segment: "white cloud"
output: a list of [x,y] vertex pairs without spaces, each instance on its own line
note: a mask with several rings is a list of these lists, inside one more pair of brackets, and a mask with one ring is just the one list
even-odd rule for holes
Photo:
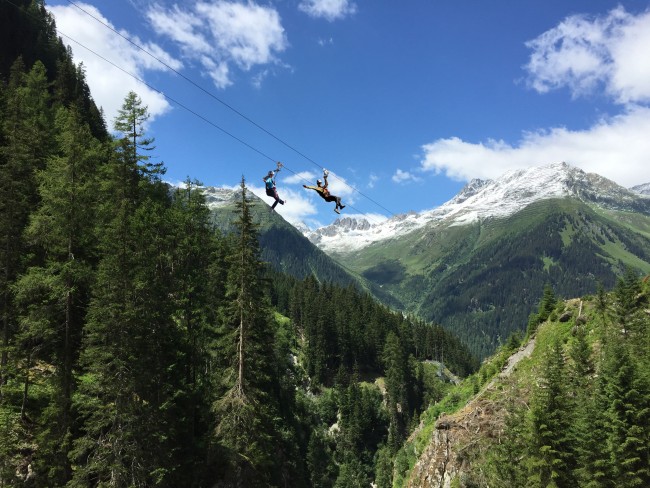
[[[274,208],[278,213],[290,223],[295,224],[305,222],[311,226],[310,222],[315,221],[314,218],[318,213],[315,203],[302,191],[296,191],[292,189],[278,186],[278,194],[282,200],[287,200],[283,206],[279,204]],[[246,187],[270,206],[274,202],[273,198],[267,196],[264,187],[248,186]]]
[[324,18],[330,22],[339,19],[345,18],[346,16],[355,14],[357,9],[356,4],[349,0],[303,0],[299,5],[300,10],[315,18]]
[[379,177],[378,176],[374,174],[370,174],[369,176],[369,180],[367,184],[367,187],[372,189],[373,187],[374,189],[375,184],[379,179]]
[[595,172],[627,187],[650,181],[650,106],[650,55],[650,10],[635,16],[619,7],[600,17],[576,15],[567,18],[555,27],[526,44],[533,50],[526,68],[530,86],[541,93],[564,87],[569,88],[575,97],[601,90],[624,108],[620,114],[603,118],[584,131],[559,127],[523,134],[521,140],[515,144],[494,140],[472,143],[456,137],[438,140],[423,146],[422,170],[440,173],[457,180],[468,180],[472,178],[494,178],[510,170],[563,161],[589,172]]
[[488,140],[484,143],[470,143],[457,138],[440,139],[423,146],[424,155],[421,164],[422,170],[440,173],[457,180],[468,180],[474,178],[495,178],[510,170],[563,161],[589,172],[595,172],[627,187],[650,181],[650,108],[638,106],[629,108],[624,114],[602,120],[587,130],[574,131],[564,128],[559,128],[524,134],[519,144],[511,145],[503,141]]
[[567,86],[575,97],[588,94],[601,88],[619,104],[650,102],[650,58],[647,54],[650,47],[650,10],[635,16],[618,7],[603,16],[591,17],[584,15],[570,16],[558,25],[525,44],[533,50],[526,68],[528,75],[528,84],[541,93]]
[[[168,111],[171,107],[164,96],[138,81],[134,77],[143,79],[147,70],[167,70],[165,67],[117,34],[99,25],[97,21],[83,12],[72,6],[52,6],[47,9],[54,15],[57,28],[63,39],[72,49],[75,63],[83,63],[86,71],[87,82],[97,105],[102,107],[110,127],[128,92],[133,91],[137,93],[147,107],[151,116],[150,121]],[[174,69],[181,69],[181,63],[155,44],[149,43],[145,45],[138,39],[125,31],[120,31],[122,35],[141,45],[147,50],[164,61]],[[78,5],[105,24],[115,28],[95,7],[85,4]],[[129,75],[98,56],[108,60],[134,76]],[[70,36],[73,41],[64,36]]]
[[[217,87],[224,88],[232,84],[232,66],[244,71],[250,71],[253,67],[279,63],[276,55],[285,50],[289,45],[278,12],[271,7],[257,5],[251,2],[245,3],[234,1],[218,0],[214,2],[200,2],[184,10],[177,5],[168,10],[158,4],[152,5],[147,12],[147,17],[157,32],[166,36],[178,43],[186,56],[199,62]],[[259,84],[267,72],[255,75],[253,82]]]
[[318,178],[314,172],[308,171],[301,171],[303,172],[298,172],[286,177],[282,177],[281,181],[285,184],[307,184],[311,185],[315,184],[315,180]]
[[422,181],[422,178],[419,177],[408,171],[404,171],[398,168],[395,173],[392,177],[392,181],[396,183],[403,183],[411,181],[415,182]]

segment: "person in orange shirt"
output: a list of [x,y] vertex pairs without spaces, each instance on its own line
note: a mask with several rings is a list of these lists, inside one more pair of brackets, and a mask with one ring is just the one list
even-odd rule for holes
[[326,169],[323,174],[324,184],[319,178],[317,181],[317,186],[311,186],[303,185],[304,188],[309,189],[315,190],[325,201],[330,202],[336,202],[336,206],[334,210],[337,214],[340,214],[340,210],[346,207],[341,202],[341,198],[337,196],[331,194],[328,189],[328,183],[327,178],[329,173]]

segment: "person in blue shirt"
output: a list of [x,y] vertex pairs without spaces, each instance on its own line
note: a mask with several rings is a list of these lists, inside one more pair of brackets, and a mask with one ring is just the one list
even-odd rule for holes
[[273,211],[278,203],[285,205],[285,200],[280,199],[277,190],[276,186],[275,179],[276,174],[280,171],[281,167],[281,163],[278,162],[278,166],[275,171],[271,170],[268,173],[263,179],[264,183],[265,183],[266,195],[274,198],[275,200],[269,211]]

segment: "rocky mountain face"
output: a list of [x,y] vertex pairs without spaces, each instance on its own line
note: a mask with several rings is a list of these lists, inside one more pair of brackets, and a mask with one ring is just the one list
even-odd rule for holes
[[473,180],[454,198],[434,210],[397,216],[380,223],[348,218],[338,220],[332,225],[307,234],[311,241],[349,269],[358,273],[395,301],[399,308],[454,330],[481,357],[490,354],[499,343],[513,331],[524,329],[532,308],[540,299],[544,285],[548,283],[562,296],[593,293],[599,281],[610,287],[629,265],[646,274],[650,273],[650,198],[622,187],[601,176],[587,173],[564,163],[506,173],[498,180]]

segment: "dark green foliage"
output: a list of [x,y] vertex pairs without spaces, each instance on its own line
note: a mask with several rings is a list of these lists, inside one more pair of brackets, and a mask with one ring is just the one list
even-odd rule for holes
[[410,402],[409,387],[414,384],[409,367],[406,354],[397,335],[391,331],[386,340],[383,355],[385,367],[385,376],[387,399],[387,404],[390,421],[387,445],[393,454],[402,446],[407,434],[407,427],[412,414]]
[[[425,320],[440,324],[452,331],[479,357],[483,358],[493,353],[504,338],[516,330],[525,331],[528,314],[543,296],[545,285],[550,285],[558,296],[579,296],[595,292],[597,281],[610,288],[624,269],[630,252],[646,263],[650,263],[650,241],[645,234],[622,224],[615,216],[594,211],[587,205],[567,199],[539,201],[505,220],[491,219],[475,224],[428,233],[423,231],[409,248],[403,241],[385,244],[385,257],[376,250],[374,258],[360,254],[351,255],[348,266],[355,267],[355,259],[367,259],[371,277],[383,280],[383,292],[394,297],[401,308],[417,314]],[[377,260],[390,261],[403,254],[402,264],[412,260],[419,263],[417,269],[406,269],[407,278],[393,284],[391,277],[397,276],[397,270],[392,274],[373,273]],[[638,211],[647,217],[649,209],[647,205]],[[615,252],[623,247],[624,252]]]
[[384,368],[383,354],[387,336],[392,331],[404,345],[406,357],[411,354],[418,360],[435,360],[444,362],[448,367],[461,376],[467,375],[477,369],[478,364],[467,348],[450,333],[439,327],[397,314],[385,307],[377,304],[373,298],[351,286],[343,288],[327,284],[321,285],[313,278],[309,277],[302,281],[273,276],[274,283],[273,304],[291,318],[304,342],[303,347],[307,372],[315,382],[332,385],[341,365],[350,374],[356,364],[362,374],[369,373],[383,374]]
[[41,421],[49,426],[40,438],[41,450],[34,464],[39,477],[48,479],[52,485],[61,485],[70,477],[69,455],[72,425],[71,401],[74,383],[73,366],[78,358],[85,311],[87,307],[95,255],[94,230],[86,225],[94,218],[94,189],[97,183],[94,170],[102,155],[99,142],[93,139],[87,126],[83,125],[77,112],[59,109],[56,126],[59,131],[57,155],[50,158],[45,169],[37,173],[41,205],[33,214],[25,234],[28,242],[40,249],[44,257],[43,262],[29,268],[14,287],[17,302],[23,311],[18,339],[21,347],[31,355],[31,360],[48,362],[55,367],[55,375],[44,377],[43,382],[51,383],[52,399]]
[[310,485],[314,488],[331,488],[336,478],[336,472],[332,450],[328,442],[327,435],[316,429],[312,431],[309,441],[306,457],[307,467],[310,474]]
[[[243,180],[236,215],[229,215],[230,234],[217,233],[198,182],[188,180],[183,188],[171,189],[160,180],[166,168],[150,158],[152,142],[143,129],[149,113],[135,93],[129,93],[114,126],[118,136],[110,137],[86,86],[83,66],[75,67],[55,36],[54,25],[40,2],[23,2],[0,22],[6,28],[8,18],[25,29],[11,31],[24,57],[13,63],[11,49],[0,48],[2,64],[13,65],[11,72],[0,72],[0,235],[2,322],[0,374],[0,484],[10,486],[228,486],[369,486],[379,458],[386,481],[391,460],[376,453],[388,440],[390,423],[398,425],[399,439],[407,436],[424,404],[440,398],[440,381],[425,360],[441,360],[461,375],[478,367],[465,345],[441,328],[398,315],[360,291],[359,282],[297,234],[275,233],[256,225],[261,216],[247,200]],[[393,419],[386,412],[382,390],[368,381],[387,373]],[[296,248],[291,259],[279,252],[281,246]],[[273,272],[264,260],[288,274]]]
[[[648,330],[638,326],[640,314],[644,314],[648,304],[648,288],[629,269],[609,295],[602,288],[594,300],[594,315],[590,322],[583,320],[573,327],[567,344],[562,343],[557,335],[547,348],[545,360],[538,371],[540,380],[534,388],[530,404],[530,413],[526,415],[520,404],[509,405],[504,436],[488,457],[486,475],[490,486],[574,486],[591,488],[648,486],[650,482],[650,405],[649,363],[647,357]],[[607,317],[610,304],[614,304],[614,321]],[[548,329],[558,324],[545,324],[546,336]],[[640,354],[642,341],[645,345],[644,354]]]
[[529,478],[530,486],[547,486],[570,487],[575,486],[575,481],[572,476],[571,467],[568,460],[571,456],[572,452],[571,440],[569,436],[570,420],[570,412],[568,402],[568,394],[564,377],[565,368],[562,347],[558,342],[554,342],[542,367],[541,376],[543,383],[531,402],[531,422],[532,432],[530,449],[529,468],[530,473]]

